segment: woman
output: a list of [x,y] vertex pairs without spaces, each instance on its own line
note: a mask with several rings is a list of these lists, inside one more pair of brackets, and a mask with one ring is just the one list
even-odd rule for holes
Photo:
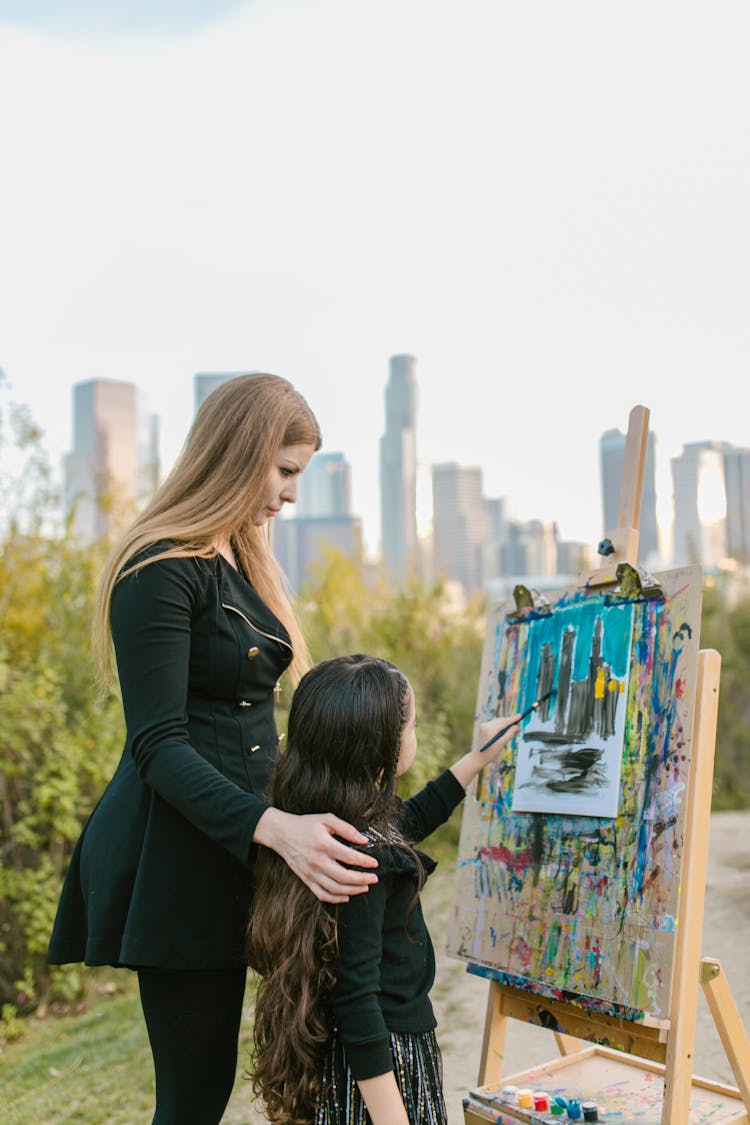
[[271,375],[247,375],[222,383],[201,405],[176,466],[115,549],[99,586],[95,639],[105,672],[112,672],[111,644],[113,640],[127,730],[123,755],[113,777],[79,839],[66,876],[48,954],[51,963],[81,962],[135,968],[155,1066],[156,1098],[155,1125],[212,1125],[220,1120],[233,1086],[245,977],[245,936],[252,896],[252,873],[258,843],[277,852],[320,900],[334,904],[366,890],[377,876],[360,868],[377,866],[336,838],[363,844],[360,833],[334,815],[295,816],[270,807],[263,794],[278,752],[273,700],[280,676],[290,666],[295,680],[306,668],[306,650],[269,546],[267,526],[284,504],[296,501],[298,479],[321,440],[318,425],[306,402],[287,381]]

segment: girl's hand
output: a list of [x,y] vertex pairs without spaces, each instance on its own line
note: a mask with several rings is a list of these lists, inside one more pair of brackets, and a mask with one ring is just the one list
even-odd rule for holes
[[[478,725],[476,744],[473,749],[449,768],[464,789],[483,767],[495,760],[505,745],[520,732],[520,713],[510,716],[500,716]],[[502,736],[483,752],[479,749],[504,728],[508,728]]]
[[331,903],[346,902],[350,896],[366,892],[371,884],[377,882],[377,875],[368,871],[352,870],[342,864],[354,865],[358,868],[377,868],[377,861],[374,857],[350,848],[337,837],[358,844],[366,844],[368,839],[345,821],[330,813],[295,815],[270,807],[258,821],[253,839],[277,852],[319,900]]
[[487,760],[493,761],[498,755],[501,749],[520,732],[520,712],[508,717],[500,716],[478,725],[478,733],[476,747],[477,751],[500,731],[510,726],[510,730],[499,738],[486,750],[482,752],[482,760],[485,765]]

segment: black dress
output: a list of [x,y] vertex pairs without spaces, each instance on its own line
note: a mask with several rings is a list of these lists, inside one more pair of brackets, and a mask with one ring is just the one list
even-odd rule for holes
[[278,753],[273,688],[293,656],[287,632],[246,580],[221,555],[213,559],[175,558],[151,563],[118,583],[113,594],[111,621],[127,731],[123,754],[115,773],[79,838],[66,876],[48,952],[49,962],[175,969],[227,969],[243,965],[246,928],[252,896],[253,832],[267,806],[266,787]]

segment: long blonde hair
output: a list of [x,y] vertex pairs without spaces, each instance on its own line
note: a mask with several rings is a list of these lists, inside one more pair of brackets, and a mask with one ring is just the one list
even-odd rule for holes
[[[110,625],[111,599],[118,580],[156,560],[177,557],[214,558],[221,542],[231,542],[236,557],[258,594],[285,626],[291,638],[294,655],[291,671],[295,682],[309,665],[306,646],[285,588],[285,580],[272,553],[267,529],[255,526],[252,519],[277,453],[284,445],[311,444],[316,451],[322,446],[319,425],[306,401],[286,379],[267,374],[235,376],[213,390],[201,404],[176,463],[150,501],[115,547],[100,578],[94,624],[94,645],[104,680],[111,683],[114,673]],[[130,561],[146,548],[166,540],[172,545],[135,563]]]

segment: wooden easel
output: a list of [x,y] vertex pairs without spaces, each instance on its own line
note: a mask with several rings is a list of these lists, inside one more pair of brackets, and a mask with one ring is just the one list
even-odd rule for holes
[[[691,762],[686,800],[680,917],[691,921],[677,928],[669,1018],[632,1021],[594,1012],[560,1000],[552,1000],[491,979],[477,1086],[464,1104],[465,1125],[481,1125],[485,1122],[543,1122],[550,1114],[523,1109],[499,1096],[505,1084],[548,1089],[557,1082],[596,1091],[614,1087],[618,1082],[647,1083],[652,1103],[649,1115],[632,1116],[643,1125],[691,1125],[710,1120],[711,1125],[750,1124],[750,1044],[719,961],[700,957],[721,656],[714,650],[699,651]],[[648,432],[649,410],[639,405],[630,412],[617,525],[599,545],[605,561],[597,570],[581,576],[581,585],[595,587],[617,582],[616,567],[623,560],[636,567],[640,510]],[[552,1029],[561,1056],[557,1059],[500,1080],[508,1021],[512,1018]],[[693,1076],[693,1060],[699,983],[703,991],[737,1084],[735,1088]],[[628,1125],[627,1116],[617,1115],[617,1125]],[[698,1106],[691,1114],[691,1100]]]

